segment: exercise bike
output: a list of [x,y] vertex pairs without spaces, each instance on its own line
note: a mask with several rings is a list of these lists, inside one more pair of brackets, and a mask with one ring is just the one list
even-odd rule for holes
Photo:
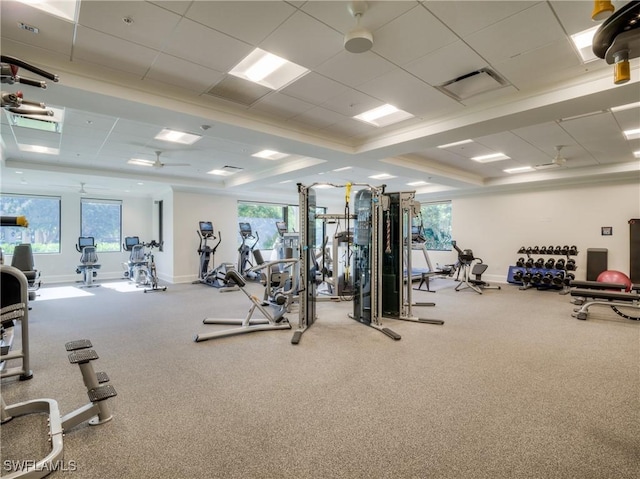
[[[126,237],[123,245],[125,250],[130,252],[130,257],[128,262],[123,264],[126,269],[124,276],[134,282],[137,287],[144,286],[143,292],[166,291],[166,286],[160,287],[158,283],[158,279],[154,256],[152,252],[152,248],[158,248],[162,245],[154,240],[148,243],[140,242],[137,236]],[[144,249],[145,247],[150,248],[147,253]]]
[[463,285],[463,289],[469,288],[481,295],[483,289],[496,289],[500,290],[501,286],[492,286],[481,278],[482,274],[487,270],[488,265],[484,264],[481,258],[474,257],[473,251],[469,249],[461,250],[457,245],[456,241],[452,241],[451,244],[458,253],[458,260],[460,267],[458,274],[462,273],[462,277],[454,291],[460,291]]
[[[200,221],[197,233],[200,241],[198,246],[199,262],[198,278],[191,284],[203,284],[217,288],[222,292],[238,291],[239,287],[227,284],[224,279],[228,269],[233,269],[233,265],[229,263],[223,263],[214,269],[210,270],[210,264],[215,264],[215,254],[222,241],[222,236],[220,231],[218,237],[215,236],[214,229],[212,222],[206,221]],[[215,241],[217,240],[213,247],[207,244],[209,240]]]
[[101,266],[98,262],[98,257],[96,251],[96,246],[94,237],[81,237],[78,238],[78,242],[76,245],[76,250],[81,253],[80,262],[81,264],[77,266],[76,271],[77,274],[82,274],[82,287],[92,287],[101,286],[98,284],[94,284],[93,280],[97,275],[97,270],[101,268]]

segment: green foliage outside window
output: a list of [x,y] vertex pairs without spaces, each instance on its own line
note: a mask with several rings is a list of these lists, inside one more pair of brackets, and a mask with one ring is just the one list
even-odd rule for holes
[[86,199],[81,199],[81,236],[94,237],[96,245],[96,252],[117,252],[121,251],[121,214],[122,206],[120,201],[112,200]]
[[33,253],[60,253],[60,197],[52,197],[25,195],[0,195],[0,213],[4,216],[26,216],[29,225],[27,228],[21,227],[0,227],[0,247],[5,254],[13,254],[15,246],[21,243],[31,243]]
[[452,249],[451,242],[452,237],[451,222],[451,202],[439,202],[435,203],[425,203],[421,204],[421,213],[423,234],[426,239],[427,249],[432,250],[450,251]]

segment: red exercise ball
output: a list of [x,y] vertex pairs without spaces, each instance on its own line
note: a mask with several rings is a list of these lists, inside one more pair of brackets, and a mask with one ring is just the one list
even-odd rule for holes
[[597,280],[598,282],[615,283],[624,284],[626,287],[625,291],[630,292],[632,285],[632,283],[629,277],[625,274],[619,271],[613,270],[604,271],[598,275]]

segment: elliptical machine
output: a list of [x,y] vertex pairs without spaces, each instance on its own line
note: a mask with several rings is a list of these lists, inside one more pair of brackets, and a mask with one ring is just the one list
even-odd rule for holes
[[[224,263],[212,270],[209,269],[211,263],[214,263],[215,253],[222,241],[220,231],[218,237],[215,236],[213,224],[209,221],[200,221],[197,233],[200,240],[199,246],[197,251],[199,255],[199,264],[198,279],[191,284],[197,284],[199,283],[218,288],[222,291],[236,291],[240,289],[236,286],[230,285],[225,282],[225,277],[228,269],[233,269],[233,265],[229,263]],[[218,240],[213,247],[207,244],[208,240],[215,241]]]
[[[246,222],[239,222],[239,232],[242,239],[242,243],[238,249],[238,266],[237,270],[241,276],[245,277],[251,280],[256,280],[260,278],[259,274],[251,269],[255,266],[251,260],[252,253],[257,264],[256,266],[264,263],[260,251],[255,249],[259,241],[259,233],[256,231],[254,236],[250,223]],[[249,240],[254,240],[251,245],[247,244]]]

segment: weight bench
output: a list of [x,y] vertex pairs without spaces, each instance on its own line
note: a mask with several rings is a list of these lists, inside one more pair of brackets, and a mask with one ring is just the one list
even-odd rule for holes
[[[581,307],[574,310],[573,317],[582,320],[586,320],[591,306],[609,306],[618,315],[626,319],[640,321],[640,285],[633,285],[631,292],[625,292],[626,285],[613,283],[583,282],[572,282],[572,286],[582,283],[582,286],[588,286],[592,289],[576,287],[570,290],[570,295],[576,299],[575,304],[581,304]],[[638,314],[627,314],[619,308],[625,308],[625,311],[630,312],[629,310],[637,310]],[[611,291],[616,288],[618,291]],[[586,284],[588,283],[598,283],[596,284]]]

